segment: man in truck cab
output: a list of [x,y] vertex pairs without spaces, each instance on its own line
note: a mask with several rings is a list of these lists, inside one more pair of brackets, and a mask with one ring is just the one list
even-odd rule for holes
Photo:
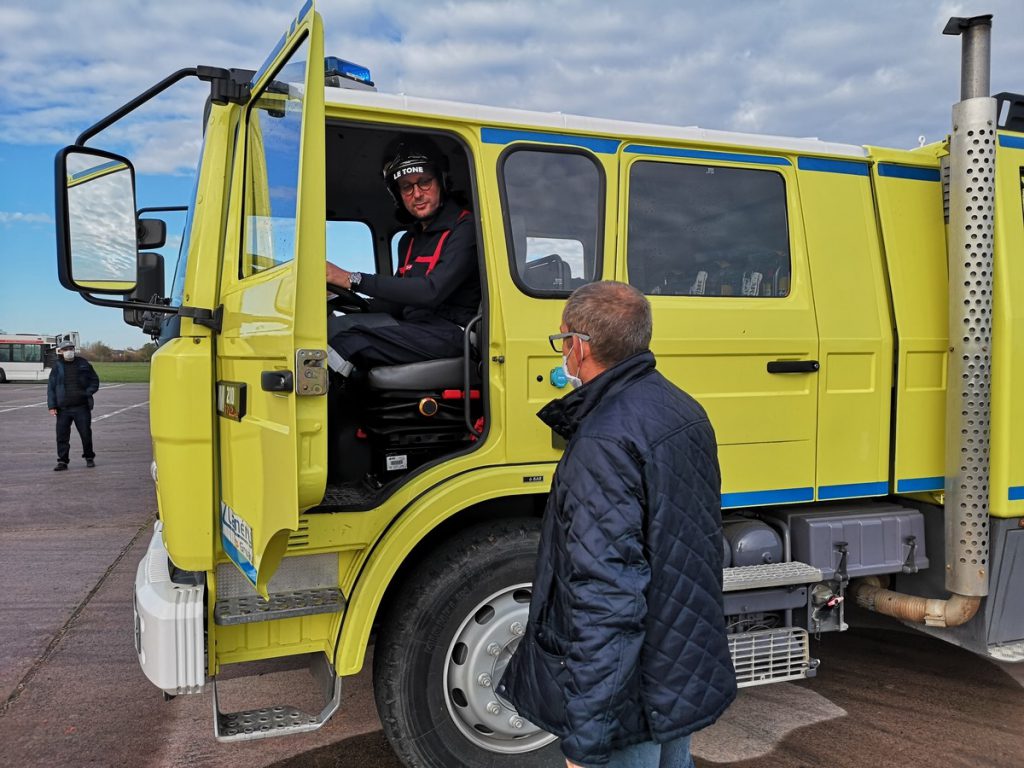
[[345,377],[356,368],[363,370],[382,365],[393,365],[462,356],[464,327],[477,312],[481,301],[475,227],[471,212],[452,199],[447,176],[447,161],[434,144],[425,138],[402,139],[392,151],[387,153],[382,176],[402,220],[412,220],[398,247],[398,267],[394,276],[362,274],[327,263],[327,284],[372,296],[368,312],[328,318],[329,366]]

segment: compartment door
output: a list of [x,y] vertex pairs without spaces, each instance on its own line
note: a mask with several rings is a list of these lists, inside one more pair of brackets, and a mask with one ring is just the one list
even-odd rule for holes
[[705,406],[716,433],[722,472],[723,508],[814,500],[818,397],[818,336],[792,163],[785,157],[713,151],[691,148],[629,145],[622,151],[622,186],[627,207],[620,234],[625,250],[619,260],[622,277],[649,297],[654,321],[652,348],[661,372]]

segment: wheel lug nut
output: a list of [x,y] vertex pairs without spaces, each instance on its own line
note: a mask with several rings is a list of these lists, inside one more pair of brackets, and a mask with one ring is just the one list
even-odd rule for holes
[[487,653],[492,656],[499,656],[501,652],[501,646],[497,643],[492,641],[487,647]]
[[516,621],[511,624],[509,628],[510,632],[515,636],[522,636],[524,633],[524,625],[520,622]]
[[500,713],[501,708],[500,705],[497,701],[492,701],[487,704],[486,709],[490,714],[495,715],[501,714]]
[[521,729],[524,725],[524,721],[520,717],[516,716],[512,716],[509,721],[509,725],[513,728],[517,729]]
[[491,683],[491,676],[486,673],[481,673],[478,678],[478,685],[485,687],[490,687]]

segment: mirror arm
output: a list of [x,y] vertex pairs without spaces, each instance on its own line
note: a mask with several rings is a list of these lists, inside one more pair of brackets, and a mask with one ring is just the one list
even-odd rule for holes
[[[220,68],[204,66],[179,69],[82,132],[75,141],[75,146],[84,146],[89,139],[158,95],[179,81],[188,77],[194,77],[210,83],[212,102],[222,105],[229,103],[246,105],[251,95],[249,84],[240,82],[234,78],[231,71]],[[245,74],[239,71],[240,77]]]
[[83,299],[89,303],[99,306],[133,310],[147,311],[173,315],[180,313],[181,307],[171,307],[165,304],[159,304],[147,302],[142,302],[130,300],[119,300],[99,298],[88,293],[80,290],[79,293]]
[[127,103],[88,128],[79,135],[75,142],[75,146],[84,146],[86,141],[93,136],[116,122],[177,82],[187,77],[196,76],[197,68],[181,68]]
[[198,307],[184,306],[177,308],[177,315],[189,318],[196,324],[210,328],[217,333],[221,333],[223,318],[223,305],[220,305],[213,310]]
[[122,309],[176,315],[188,318],[198,325],[210,328],[220,334],[223,324],[223,304],[213,310],[197,307],[187,306],[173,307],[163,304],[127,300],[121,301],[100,298],[84,292],[80,292],[81,297],[91,304]]

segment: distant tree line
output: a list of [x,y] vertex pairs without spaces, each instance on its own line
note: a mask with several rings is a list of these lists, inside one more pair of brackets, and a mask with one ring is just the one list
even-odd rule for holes
[[112,348],[101,341],[82,345],[81,350],[84,357],[91,361],[98,362],[149,362],[157,347],[155,343],[151,342],[138,349],[130,349],[121,350]]

